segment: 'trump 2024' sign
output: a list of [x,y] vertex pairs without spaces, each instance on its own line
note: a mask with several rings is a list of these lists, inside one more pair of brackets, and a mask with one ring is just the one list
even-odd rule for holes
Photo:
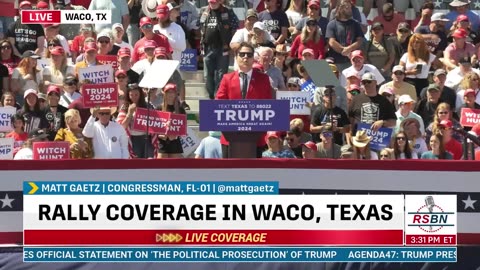
[[200,100],[200,131],[252,131],[256,132],[271,131],[285,131],[289,129],[290,105],[289,100]]

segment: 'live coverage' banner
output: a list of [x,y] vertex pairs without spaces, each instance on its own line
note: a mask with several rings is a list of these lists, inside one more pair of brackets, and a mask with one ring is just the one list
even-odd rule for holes
[[[133,127],[134,130],[146,132],[147,130],[147,124],[148,124],[149,133],[163,134],[167,135],[178,136],[183,136],[187,135],[187,120],[186,115],[160,111],[158,110],[152,110],[151,109],[149,113],[146,108],[137,108],[136,110]],[[147,123],[147,114],[149,119],[148,123]]]
[[101,84],[87,84],[83,85],[83,89],[82,90],[84,106],[86,108],[92,108],[97,106],[104,107],[114,107],[118,106],[118,88],[116,83],[105,83]]
[[254,132],[275,131],[285,131],[289,129],[290,105],[289,100],[200,100],[200,131],[250,131]]

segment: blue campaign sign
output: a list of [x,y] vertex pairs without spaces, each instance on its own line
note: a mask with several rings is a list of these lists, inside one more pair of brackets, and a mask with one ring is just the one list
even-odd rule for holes
[[185,71],[197,71],[197,50],[195,49],[186,49],[181,53],[180,70]]
[[371,124],[361,123],[358,126],[357,130],[365,130],[367,135],[372,137],[372,139],[370,143],[370,148],[373,150],[379,151],[383,149],[384,148],[390,147],[391,138],[393,133],[393,129],[389,128],[381,128],[377,131],[375,131],[371,130]]
[[307,92],[310,94],[309,97],[309,102],[313,102],[315,92],[316,88],[316,86],[311,78],[301,85],[301,91]]
[[226,131],[224,132],[241,131],[262,132],[269,131],[285,131],[289,129],[290,105],[288,100],[200,100],[200,131]]

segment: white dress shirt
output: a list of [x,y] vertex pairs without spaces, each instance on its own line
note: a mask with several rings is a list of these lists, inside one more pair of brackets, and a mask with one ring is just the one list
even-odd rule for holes
[[99,122],[101,121],[95,121],[95,117],[90,117],[87,122],[83,130],[83,134],[85,137],[92,138],[94,157],[96,159],[129,159],[128,142],[128,137],[124,128],[119,124],[111,120],[106,127]]
[[[250,69],[247,73],[246,71],[247,79],[247,92],[248,94],[249,85],[252,77],[253,69]],[[243,82],[242,78],[241,73],[243,73],[242,71],[238,71],[239,73],[240,89],[241,91],[243,86]]]

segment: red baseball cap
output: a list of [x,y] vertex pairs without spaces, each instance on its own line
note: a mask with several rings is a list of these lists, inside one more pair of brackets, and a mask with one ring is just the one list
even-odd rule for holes
[[19,8],[23,8],[28,6],[28,7],[32,8],[32,3],[29,1],[23,1],[19,4]]
[[308,8],[313,7],[320,8],[320,2],[316,0],[312,0],[308,2],[308,6],[307,6]]
[[84,51],[86,52],[91,51],[97,51],[97,47],[95,42],[88,42],[90,43],[86,43],[84,47]]
[[364,59],[364,56],[362,51],[360,50],[356,50],[352,52],[350,56],[350,59],[354,59],[356,57],[362,57],[360,58]]
[[164,86],[163,91],[165,94],[168,91],[176,91],[177,89],[176,85],[172,83],[168,83],[168,84]]
[[439,124],[439,125],[444,127],[447,128],[451,128],[453,127],[453,123],[449,120],[442,120]]
[[65,51],[63,47],[61,46],[56,46],[54,47],[50,50],[50,53],[53,55],[64,55]]
[[472,128],[471,131],[475,132],[477,136],[480,136],[480,123],[475,124]]
[[146,40],[144,43],[144,48],[156,48],[158,46],[156,42],[153,40]]
[[301,145],[306,147],[314,151],[317,151],[317,147],[315,143],[311,141],[309,141],[303,144],[301,144]]
[[43,1],[39,1],[36,6],[38,10],[39,9],[47,9],[49,8],[49,4],[48,3]]
[[452,35],[455,38],[466,38],[468,34],[464,29],[460,28],[458,29],[456,29]]
[[52,27],[57,27],[61,24],[43,24],[44,29],[45,28]]
[[465,97],[470,94],[474,95],[475,97],[476,95],[476,94],[475,90],[471,89],[468,89],[464,91],[464,97]]
[[152,24],[152,22],[150,18],[148,17],[142,17],[140,20],[139,24],[140,26],[141,27],[147,24]]
[[56,93],[58,95],[60,95],[61,91],[59,87],[55,85],[49,85],[47,89],[47,95],[51,95],[49,94],[53,92]]
[[360,90],[360,86],[356,84],[351,84],[347,87],[347,91],[349,92],[355,90],[361,91]]
[[307,53],[311,54],[313,56],[315,55],[313,49],[309,48],[307,48],[302,51],[302,56]]
[[456,21],[458,22],[469,21],[469,20],[468,16],[464,15],[465,14],[461,14],[457,16]]
[[157,6],[156,11],[157,17],[161,20],[162,20],[168,17],[170,13],[168,6],[164,4]]
[[117,76],[121,75],[127,76],[127,73],[123,70],[117,70],[115,73],[115,77],[119,77]]
[[280,139],[281,136],[279,135],[281,135],[280,132],[274,131],[271,131],[267,132],[267,133],[265,137],[266,142],[268,142],[269,138],[273,137],[279,139]]
[[168,58],[168,54],[167,53],[166,48],[162,47],[156,47],[154,51],[154,53],[155,57],[159,56],[163,56]]
[[118,51],[117,56],[121,57],[128,56],[130,57],[131,56],[131,52],[129,48],[128,47],[124,47],[122,48]]

